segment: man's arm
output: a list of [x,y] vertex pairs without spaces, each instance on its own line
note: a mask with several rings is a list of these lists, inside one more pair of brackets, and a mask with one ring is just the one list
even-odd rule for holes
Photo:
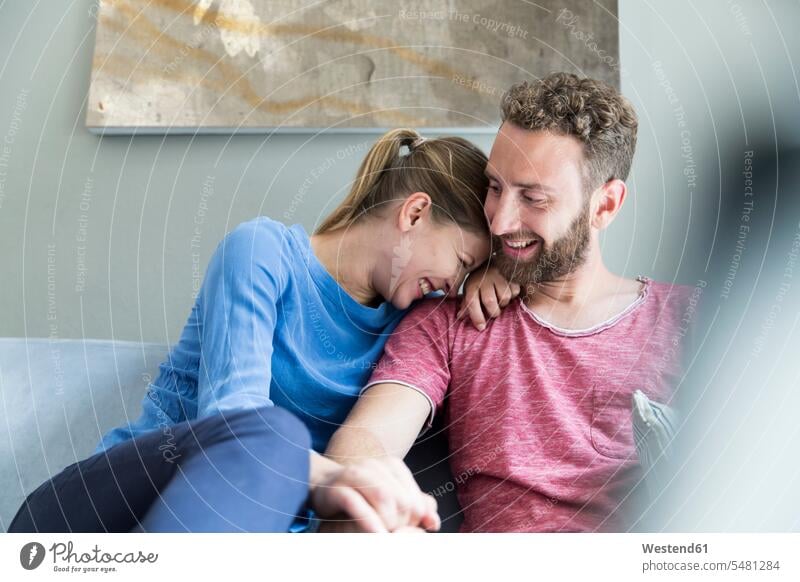
[[344,423],[332,437],[326,450],[326,456],[342,464],[347,464],[368,458],[392,457],[400,459],[404,458],[432,413],[431,402],[422,393],[401,384],[391,383],[381,383],[369,387],[358,400]]
[[429,417],[433,417],[435,407],[443,402],[450,380],[449,362],[450,356],[450,333],[454,326],[456,302],[452,301],[426,300],[414,308],[405,316],[386,343],[383,356],[373,372],[368,383],[344,423],[331,438],[325,454],[345,464],[361,458],[390,457],[403,459],[411,447]]
[[[450,380],[449,365],[449,334],[455,314],[455,303],[429,300],[414,308],[400,323],[386,344],[383,356],[371,377],[369,382],[344,423],[330,440],[325,454],[346,466],[369,460],[385,460],[403,468],[402,475],[411,476],[412,486],[418,490],[418,486],[401,459],[407,454],[428,418],[433,416],[436,407],[442,403]],[[435,499],[426,495],[428,503],[435,507]]]
[[[434,498],[422,493],[410,472],[401,459],[407,454],[432,411],[430,401],[421,393],[404,385],[392,383],[381,383],[369,387],[361,396],[343,424],[332,437],[325,453],[329,463],[349,467],[359,466],[371,462],[387,462],[398,479],[390,480],[395,486],[393,494],[399,504],[390,503],[387,511],[392,514],[383,521],[394,525],[394,531],[403,525],[435,530],[439,529],[440,523]],[[340,520],[336,522],[324,522],[320,531],[337,532],[354,531],[355,524]],[[370,515],[366,523],[373,522]]]

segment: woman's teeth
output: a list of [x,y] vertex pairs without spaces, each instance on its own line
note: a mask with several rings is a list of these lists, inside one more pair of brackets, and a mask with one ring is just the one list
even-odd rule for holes
[[525,248],[536,242],[535,240],[529,240],[525,241],[506,241],[506,243],[509,247],[517,249]]
[[423,295],[427,295],[433,291],[432,287],[429,282],[425,279],[420,279],[419,282],[419,286],[422,291]]

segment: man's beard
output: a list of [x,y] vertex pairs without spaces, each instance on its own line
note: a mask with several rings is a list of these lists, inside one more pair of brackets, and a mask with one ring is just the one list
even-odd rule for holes
[[530,232],[530,238],[536,238],[540,247],[536,255],[530,260],[524,261],[506,256],[503,250],[504,246],[502,237],[492,236],[492,247],[498,249],[497,254],[492,257],[491,262],[508,281],[519,284],[524,290],[528,286],[557,280],[574,271],[584,263],[590,239],[589,205],[586,203],[573,221],[566,234],[551,244],[545,245],[540,236]]

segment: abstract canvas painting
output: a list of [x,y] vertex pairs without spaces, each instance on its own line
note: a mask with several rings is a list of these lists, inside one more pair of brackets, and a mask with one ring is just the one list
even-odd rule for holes
[[99,0],[96,8],[97,26],[86,122],[91,131],[119,133],[309,131],[362,131],[407,126],[423,129],[453,128],[486,132],[497,127],[501,94],[514,82],[536,78],[558,69],[619,83],[617,0],[590,2],[571,0],[530,2],[518,0],[486,1],[304,0]]

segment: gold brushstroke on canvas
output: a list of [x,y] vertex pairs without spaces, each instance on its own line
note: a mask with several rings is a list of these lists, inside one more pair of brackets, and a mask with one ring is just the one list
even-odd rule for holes
[[[418,7],[408,13],[399,4],[380,0],[332,0],[305,5],[297,0],[101,0],[86,125],[98,128],[313,127],[486,127],[497,123],[501,93],[513,82],[545,74],[554,68],[586,70],[590,65],[615,84],[620,72],[609,65],[618,53],[615,0],[607,0],[604,7],[581,8],[568,20],[560,6],[580,5],[579,0],[534,4],[519,2],[491,3],[466,0],[444,5],[460,7],[461,12],[431,12],[444,3],[421,0],[401,4]],[[593,32],[601,21],[608,25],[591,45],[581,27]],[[598,45],[610,58],[597,62]]]
[[[204,87],[223,95],[232,92],[254,109],[261,110],[269,113],[285,115],[320,102],[352,115],[364,114],[368,109],[335,97],[320,95],[310,95],[304,98],[281,102],[271,101],[259,95],[243,74],[220,58],[203,49],[190,49],[194,58],[212,65],[204,75],[192,73],[190,69],[170,71],[168,76],[164,69],[148,64],[153,58],[145,58],[138,61],[118,54],[96,54],[93,61],[93,68],[101,70],[106,74],[121,78],[127,77],[128,82],[150,83],[159,78],[172,83],[178,82],[188,88]],[[177,47],[182,50],[184,46],[181,42],[158,29],[151,21],[121,1],[115,5],[124,14],[132,18],[127,24],[109,17],[101,17],[101,23],[109,30],[115,30],[126,40],[141,42],[148,57],[171,55],[165,47]],[[387,116],[397,124],[414,124],[416,119],[398,112],[388,112]],[[220,80],[208,77],[213,73],[218,73]]]

